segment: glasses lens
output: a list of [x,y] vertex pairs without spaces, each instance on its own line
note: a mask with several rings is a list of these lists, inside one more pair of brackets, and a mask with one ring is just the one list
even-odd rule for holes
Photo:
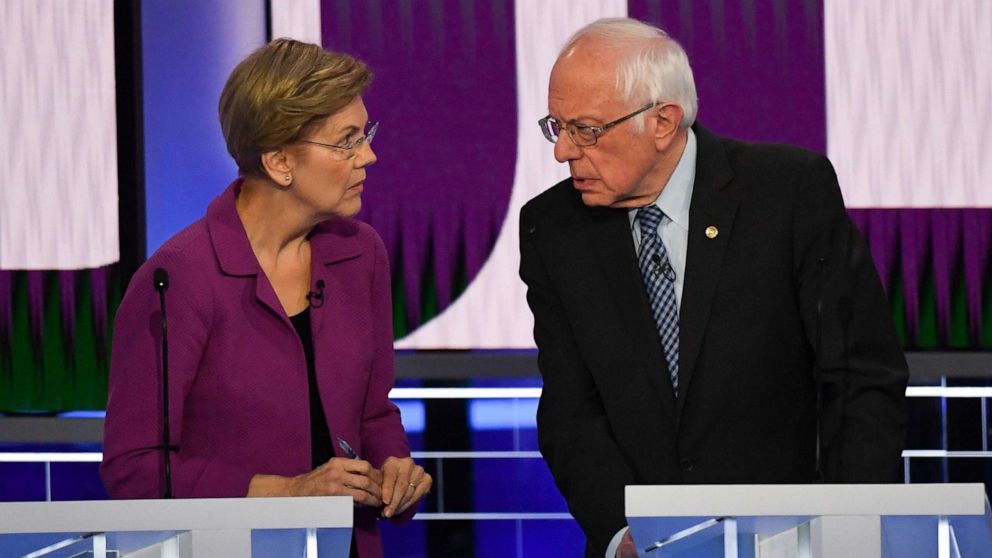
[[365,136],[364,141],[370,144],[373,140],[377,132],[379,126],[379,122],[369,122],[366,127],[365,132]]
[[592,128],[581,126],[573,126],[570,131],[573,139],[578,146],[589,146],[596,143],[597,137]]
[[548,116],[539,120],[539,125],[544,136],[550,143],[556,143],[560,132],[558,122],[549,116]]

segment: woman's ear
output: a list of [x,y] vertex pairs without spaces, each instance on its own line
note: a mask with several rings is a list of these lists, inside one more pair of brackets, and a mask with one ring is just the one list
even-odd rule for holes
[[283,148],[265,152],[261,154],[260,158],[263,169],[269,178],[279,186],[285,188],[290,186],[293,181],[291,156]]

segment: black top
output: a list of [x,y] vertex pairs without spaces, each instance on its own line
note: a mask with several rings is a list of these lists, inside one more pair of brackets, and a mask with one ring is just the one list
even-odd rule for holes
[[[312,468],[316,468],[334,457],[331,436],[317,386],[310,316],[310,306],[295,316],[290,317],[291,322],[296,330],[303,346],[307,364],[309,392],[309,401],[311,430]],[[349,558],[358,558],[357,549],[353,531]]]
[[312,469],[326,462],[334,456],[331,436],[317,386],[309,306],[305,310],[296,315],[289,317],[299,336],[303,347],[306,359],[309,390],[309,398],[312,456]]

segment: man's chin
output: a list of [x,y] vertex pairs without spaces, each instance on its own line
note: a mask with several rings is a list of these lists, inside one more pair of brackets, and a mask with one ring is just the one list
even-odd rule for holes
[[591,207],[601,207],[610,206],[614,201],[612,198],[602,193],[589,191],[582,191],[580,194],[584,205]]

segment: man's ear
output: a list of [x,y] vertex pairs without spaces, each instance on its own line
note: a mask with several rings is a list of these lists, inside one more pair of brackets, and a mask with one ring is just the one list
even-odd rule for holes
[[284,149],[280,148],[262,153],[260,157],[262,167],[270,179],[278,185],[282,187],[289,187],[293,181],[292,169],[293,171],[291,156]]
[[654,137],[656,145],[659,151],[665,150],[677,135],[681,121],[684,116],[684,112],[680,105],[670,103],[666,103],[661,106],[654,117],[656,121]]

